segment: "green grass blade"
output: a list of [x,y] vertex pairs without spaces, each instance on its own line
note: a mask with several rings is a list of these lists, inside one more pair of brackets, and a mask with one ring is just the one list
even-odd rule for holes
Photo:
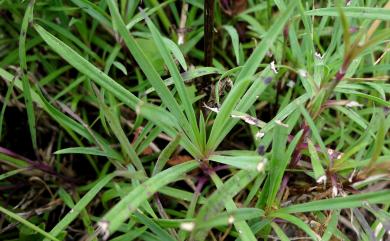
[[271,215],[272,217],[276,218],[280,218],[285,220],[295,225],[305,232],[308,236],[312,238],[312,240],[320,240],[320,236],[313,231],[310,227],[308,227],[310,226],[300,219],[292,215],[291,214],[278,212]]
[[60,240],[56,238],[56,237],[49,233],[48,233],[35,225],[22,217],[8,210],[1,206],[0,207],[0,212],[1,212],[8,216],[24,225],[30,229],[36,232],[41,234],[48,240],[56,241],[60,241]]
[[22,71],[23,94],[25,101],[27,112],[29,129],[34,150],[37,150],[36,123],[30,88],[31,88],[28,77],[27,72],[28,70],[26,56],[26,41],[27,31],[29,26],[32,22],[33,18],[33,11],[35,0],[31,0],[29,3],[24,16],[23,19],[20,33],[19,44],[19,53],[20,67]]
[[178,146],[180,141],[181,137],[180,135],[177,135],[163,150],[160,154],[159,156],[152,172],[152,176],[153,176],[162,171],[164,167],[167,162]]
[[214,155],[209,156],[209,160],[219,163],[225,164],[234,167],[245,170],[249,170],[256,171],[260,166],[263,171],[265,167],[264,157],[254,155],[244,156],[245,155],[239,156],[230,156]]
[[136,152],[125,133],[122,127],[120,122],[120,118],[115,112],[114,107],[108,107],[104,102],[104,97],[96,89],[97,98],[98,102],[105,116],[112,131],[116,137],[118,139],[122,149],[122,152],[126,155],[126,159],[130,159],[131,163],[136,167],[138,171],[142,171],[145,175],[146,174],[145,170],[143,166],[142,162]]
[[[365,7],[344,7],[340,9],[344,12],[345,16],[349,17],[367,19],[390,20],[390,9],[381,8]],[[313,16],[330,16],[339,17],[339,12],[338,8],[334,7],[330,7],[328,8],[323,8],[310,10],[305,12],[306,15]]]
[[163,187],[179,178],[184,174],[199,166],[199,163],[195,161],[191,161],[172,167],[156,175],[149,179],[145,182],[139,185],[128,194],[118,203],[111,209],[106,213],[98,224],[99,226],[99,231],[103,237],[107,237],[117,231],[121,224],[128,219],[132,212],[134,212],[139,206],[142,203],[149,198],[162,187]]
[[233,48],[236,59],[237,66],[238,65],[240,65],[240,61],[239,38],[237,31],[233,26],[228,25],[224,25],[223,27],[228,33],[229,34],[232,41]]
[[[242,170],[238,172],[222,185],[217,185],[219,186],[218,190],[211,195],[204,204],[199,211],[195,221],[195,228],[194,232],[195,236],[201,240],[207,234],[207,230],[197,230],[197,226],[201,223],[206,222],[214,216],[218,214],[224,208],[226,200],[231,200],[234,196],[244,188],[257,176],[258,176],[259,172],[253,171]],[[217,177],[216,181],[220,180]]]
[[319,200],[306,203],[292,205],[284,208],[279,209],[277,212],[293,213],[306,212],[318,211],[325,210],[332,210],[339,209],[360,207],[366,204],[384,203],[388,203],[390,196],[390,190],[381,190],[383,191],[365,193],[352,195],[344,197],[340,197],[329,199],[323,200]]
[[244,221],[259,218],[264,217],[264,211],[260,209],[254,208],[237,208],[236,210],[225,212],[218,215],[212,218],[206,222],[202,223],[197,227],[200,229],[208,228],[209,229],[220,226],[226,226],[231,224],[235,222]]
[[373,153],[369,163],[369,167],[373,167],[374,163],[377,161],[380,155],[385,144],[386,133],[388,133],[389,124],[386,125],[386,120],[384,112],[381,110],[380,109],[379,118],[379,125],[377,134],[375,139],[375,143]]
[[13,176],[24,171],[28,170],[28,168],[21,168],[19,169],[18,169],[6,172],[7,173],[0,174],[0,181],[12,176]]
[[337,228],[337,226],[339,219],[340,215],[340,211],[338,210],[336,210],[332,212],[330,220],[324,233],[322,237],[322,241],[326,241],[330,240],[332,236],[335,232]]
[[139,212],[135,212],[134,215],[136,219],[146,226],[163,241],[175,241],[175,238],[171,237],[169,233],[155,222],[155,221],[149,218],[143,214]]
[[313,169],[315,180],[319,183],[320,183],[322,179],[322,182],[326,182],[326,175],[323,167],[319,157],[316,149],[313,143],[310,139],[307,139],[308,147],[310,155],[312,167]]
[[283,230],[279,227],[276,223],[272,222],[271,225],[273,229],[277,235],[280,239],[282,241],[290,241],[290,240]]
[[[235,82],[233,89],[226,98],[223,104],[212,128],[207,146],[209,151],[213,151],[217,147],[224,135],[220,133],[226,133],[232,129],[234,125],[233,123],[227,127],[225,126],[228,120],[227,117],[233,109],[240,101],[242,95],[249,84],[248,79],[251,79],[269,49],[272,45],[290,17],[298,3],[297,1],[291,1],[287,7],[287,9],[281,13],[281,17],[277,19],[277,20],[266,33],[262,40],[253,52],[242,68]],[[236,88],[238,93],[234,92]]]
[[[249,226],[246,221],[235,221],[233,222],[234,226],[238,232],[241,240],[244,241],[255,241],[257,240],[254,234]],[[232,198],[227,198],[225,199],[225,203],[224,205],[227,211],[232,212],[236,211],[238,208],[237,209],[237,204],[234,202]],[[223,188],[224,184],[217,174],[215,172],[211,175],[212,181],[216,184],[217,188]],[[254,179],[253,177],[251,181]]]
[[111,28],[111,23],[110,23],[108,15],[100,8],[91,2],[87,0],[70,0],[81,9],[87,13],[95,19],[100,23],[106,27]]
[[[64,230],[68,227],[70,223],[74,221],[77,217],[93,199],[101,190],[101,189],[109,183],[115,176],[115,174],[110,174],[105,176],[101,179],[96,182],[96,183],[64,217],[54,226],[50,232],[50,235],[57,236]],[[43,240],[47,241],[47,239]]]
[[[194,133],[196,133],[196,136],[199,136],[199,132],[195,112],[185,86],[184,81],[167,47],[164,43],[164,41],[161,35],[153,23],[150,18],[145,15],[145,19],[148,26],[150,30],[155,43],[172,77],[176,88],[182,102],[187,118],[190,123]],[[195,141],[198,141],[198,145],[200,145],[200,141],[198,137]]]
[[293,13],[293,12],[298,4],[298,1],[291,1],[284,12],[280,13],[280,16],[267,32],[249,58],[244,65],[237,78],[236,82],[238,83],[242,81],[251,77],[256,71],[259,65],[265,57],[266,53],[273,44],[279,34],[282,30],[286,23]]
[[221,138],[220,134],[222,133],[224,128],[224,124],[228,121],[232,112],[236,106],[237,102],[244,93],[246,91],[247,87],[251,80],[246,80],[236,84],[235,84],[233,88],[223,103],[221,108],[218,113],[216,118],[213,124],[209,138],[207,144],[207,150],[212,151],[216,148],[218,139]]
[[171,112],[180,122],[183,129],[190,139],[195,140],[195,134],[189,123],[176,100],[170,91],[166,86],[161,78],[153,66],[150,62],[146,57],[141,48],[135,40],[130,34],[126,28],[124,23],[120,15],[116,5],[113,1],[107,1],[112,17],[112,18],[119,33],[122,37],[126,45],[150,82],[158,93],[163,102],[168,108]]
[[8,103],[9,103],[11,95],[13,91],[15,83],[16,75],[8,85],[8,88],[4,98],[3,105],[1,109],[0,118],[0,140],[2,139],[4,116],[6,109]]
[[130,92],[107,75],[102,71],[86,60],[82,57],[75,51],[60,40],[48,32],[42,27],[38,25],[35,25],[35,29],[49,46],[71,65],[79,71],[87,76],[105,89],[109,91],[120,100],[127,105],[133,109],[135,109],[140,100]]
[[312,134],[315,140],[320,147],[323,154],[328,162],[330,161],[330,158],[328,154],[327,149],[321,137],[320,132],[317,127],[310,115],[308,111],[306,110],[304,106],[300,106],[300,108],[301,112],[309,126]]
[[103,151],[96,147],[69,147],[71,148],[67,148],[55,151],[53,154],[58,154],[56,155],[63,154],[80,154],[91,155],[102,156],[117,159],[122,159],[120,155],[111,155],[111,153],[106,153],[108,152]]

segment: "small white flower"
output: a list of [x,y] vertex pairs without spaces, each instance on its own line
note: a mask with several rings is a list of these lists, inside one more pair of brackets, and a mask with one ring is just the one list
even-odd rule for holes
[[355,168],[350,176],[348,180],[351,184],[356,173],[356,168]]
[[273,60],[270,64],[270,67],[271,69],[274,73],[275,74],[279,73],[278,72],[276,68],[275,63]]
[[275,120],[275,123],[281,126],[288,128],[289,126],[286,124],[282,123],[282,121],[280,120]]
[[229,216],[228,221],[229,225],[230,224],[234,223],[235,220],[233,216]]
[[318,183],[326,183],[327,178],[326,175],[324,175],[320,177],[316,180],[317,182]]
[[205,104],[204,103],[204,107],[216,113],[220,112],[219,111],[219,108],[215,107],[210,107]]
[[295,82],[291,80],[287,83],[287,85],[289,88],[293,88],[295,86]]
[[302,69],[300,69],[299,68],[298,73],[302,78],[306,78],[307,76],[307,71]]
[[383,227],[382,223],[380,222],[379,222],[375,229],[375,236],[378,236],[381,231]]
[[107,221],[101,221],[97,223],[97,228],[96,232],[101,235],[102,239],[103,240],[107,240],[109,238],[110,234],[108,229],[109,227],[109,222]]
[[346,106],[349,107],[363,107],[363,105],[355,101],[351,101],[347,103]]
[[255,138],[259,140],[260,139],[263,137],[264,137],[265,133],[260,131],[258,131],[255,136]]
[[338,190],[336,186],[333,186],[332,189],[332,197],[336,197],[338,194]]
[[179,35],[178,40],[178,45],[180,45],[184,44],[184,37],[181,33],[181,35]]
[[180,224],[180,228],[183,230],[188,231],[192,231],[194,229],[195,225],[195,223],[193,222],[184,222]]
[[315,53],[315,57],[319,59],[319,60],[323,60],[323,58],[324,56],[317,52]]
[[265,169],[266,164],[268,160],[265,158],[259,162],[256,167],[256,170],[259,172],[263,172]]

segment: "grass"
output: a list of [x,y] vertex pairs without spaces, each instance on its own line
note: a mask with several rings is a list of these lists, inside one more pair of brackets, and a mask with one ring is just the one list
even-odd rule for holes
[[[216,1],[213,9],[202,1],[119,0],[21,1],[0,0],[0,100],[2,104],[0,119],[0,240],[297,240],[385,240],[389,239],[390,205],[389,173],[390,161],[390,139],[389,28],[390,2],[386,0],[351,1],[256,1],[252,0]],[[204,21],[205,10],[212,21]]]

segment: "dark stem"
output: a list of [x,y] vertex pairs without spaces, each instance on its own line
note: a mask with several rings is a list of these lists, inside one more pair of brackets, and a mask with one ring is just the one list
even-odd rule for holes
[[[213,46],[214,32],[213,34],[214,26],[214,4],[215,0],[205,0],[204,3],[204,66],[209,67],[207,66],[212,66],[213,54]],[[210,95],[211,89],[211,84],[210,86],[211,79],[211,75],[207,75],[202,78],[200,78],[196,85],[199,93],[207,95],[203,99],[208,100]]]
[[204,5],[204,56],[204,60],[205,66],[210,66],[212,65],[213,53],[213,41],[214,35],[213,37],[214,21],[214,0],[205,0]]

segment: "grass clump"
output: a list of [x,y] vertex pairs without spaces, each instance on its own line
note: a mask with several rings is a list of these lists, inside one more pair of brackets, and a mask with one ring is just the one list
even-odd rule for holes
[[386,0],[366,1],[269,1],[238,0],[202,1],[112,0],[30,1],[18,2],[2,0],[0,4],[0,84],[1,88],[0,143],[0,240],[9,240],[321,240],[385,240],[389,238],[389,205],[390,129],[389,38],[390,3]]

